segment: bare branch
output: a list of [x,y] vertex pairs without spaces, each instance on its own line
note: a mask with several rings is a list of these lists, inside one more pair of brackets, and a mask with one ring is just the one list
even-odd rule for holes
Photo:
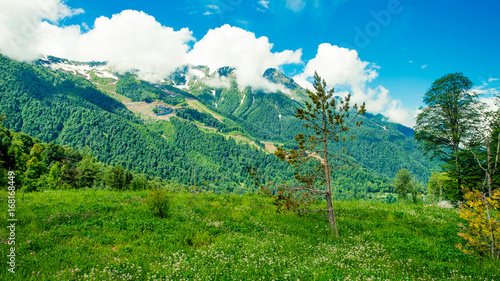
[[483,171],[487,172],[487,168],[486,170],[481,164],[477,155],[473,150],[474,149],[470,149],[471,152],[473,153],[474,157],[477,161],[479,166]]
[[498,165],[499,156],[500,152],[500,134],[499,132],[498,138],[496,157],[495,162],[494,171],[495,173]]

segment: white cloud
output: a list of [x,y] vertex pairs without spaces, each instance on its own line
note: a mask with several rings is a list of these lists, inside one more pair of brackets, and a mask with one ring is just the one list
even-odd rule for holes
[[500,96],[500,87],[493,87],[487,88],[484,84],[481,86],[472,87],[471,92],[475,93],[479,96],[485,97]]
[[276,86],[262,76],[266,69],[273,67],[278,68],[283,65],[301,63],[301,57],[302,53],[301,49],[294,51],[287,50],[280,52],[271,52],[273,46],[266,37],[255,38],[255,34],[244,30],[240,28],[224,25],[222,27],[210,30],[200,41],[196,43],[188,55],[189,63],[196,65],[207,65],[213,71],[221,67],[228,66],[236,68],[235,73],[238,83],[240,87],[252,86],[253,87],[271,91],[276,90]]
[[351,50],[324,43],[318,47],[318,51],[316,57],[307,63],[303,73],[292,78],[302,86],[306,88],[312,89],[311,79],[316,71],[328,85],[342,91],[336,91],[336,95],[345,96],[348,92],[352,94],[351,101],[359,104],[365,101],[368,112],[375,114],[381,113],[387,116],[391,122],[395,122],[410,126],[414,124],[416,112],[403,107],[401,101],[393,99],[389,94],[389,90],[382,86],[373,88],[367,85],[378,77],[378,66],[372,63],[362,61],[355,50]]
[[220,7],[216,5],[207,5],[206,7],[217,11],[220,10]]
[[149,80],[159,80],[185,62],[189,47],[187,43],[194,40],[191,31],[186,28],[176,31],[169,27],[163,26],[152,17],[140,11],[126,10],[110,18],[102,17],[96,19],[93,29],[85,33],[81,33],[79,27],[70,27],[62,28],[43,22],[40,33],[41,37],[38,48],[40,53],[81,61],[106,61],[119,72],[129,71],[135,69],[140,70],[141,78]]
[[414,63],[411,59],[409,62],[410,63]]
[[[225,66],[236,67],[235,74],[240,87],[250,86],[267,91],[285,90],[282,86],[271,83],[262,76],[266,69],[273,67],[278,69],[287,64],[301,64],[302,49],[272,52],[273,45],[265,36],[257,38],[254,33],[227,25],[211,30],[190,50],[189,43],[195,41],[190,30],[186,28],[176,31],[169,27],[162,26],[155,18],[142,12],[127,10],[108,18],[102,17],[96,19],[93,27],[75,25],[63,27],[56,25],[59,20],[83,12],[79,9],[72,9],[58,0],[20,0],[0,2],[0,50],[3,54],[16,59],[27,61],[35,59],[41,53],[81,61],[107,61],[116,71],[123,72],[138,69],[142,79],[153,81],[164,77],[180,66],[189,63],[196,65],[208,65],[212,71]],[[316,57],[307,63],[303,73],[294,77],[295,81],[305,87],[312,88],[310,82],[315,70],[332,86],[338,87],[342,96],[352,92],[352,101],[357,103],[366,102],[369,113],[385,113],[389,120],[412,126],[413,111],[404,108],[399,100],[393,99],[389,94],[389,90],[382,86],[372,87],[368,86],[378,75],[378,66],[360,59],[356,51],[325,44],[320,44]],[[287,7],[297,12],[304,8],[305,2],[301,0],[287,0]],[[228,86],[228,81],[220,77],[208,82],[218,87]],[[219,6],[207,5],[211,12],[217,12]],[[260,4],[264,7],[268,7],[269,1],[261,0]]]
[[204,82],[207,86],[215,88],[228,88],[231,86],[231,82],[228,78],[224,77],[220,77],[217,73],[216,75],[206,79],[204,79]]
[[421,69],[424,69],[428,67],[428,66],[429,65],[425,64],[421,66]]
[[488,81],[490,83],[495,81],[499,81],[499,79],[497,78],[489,78]]
[[485,98],[480,98],[479,101],[485,104],[486,104],[487,108],[492,111],[495,111],[499,109],[498,102],[498,98],[496,97],[483,97]]
[[215,13],[219,13],[220,11],[220,7],[216,5],[206,5],[207,8],[211,10],[212,11],[207,11],[202,15],[211,15]]
[[259,3],[260,5],[267,9],[269,9],[269,1],[267,0],[260,0]]
[[498,103],[500,95],[500,87],[491,87],[487,88],[486,85],[481,85],[483,86],[478,86],[471,89],[471,93],[476,93],[479,97],[479,101],[480,101],[486,104],[490,109],[495,110],[499,108],[497,103]]
[[15,59],[23,61],[31,61],[37,57],[37,41],[43,20],[56,24],[59,20],[85,12],[81,9],[72,9],[64,4],[59,0],[46,0],[42,1],[36,0],[18,0],[14,1],[0,1],[0,50],[3,54]]
[[[271,67],[278,68],[286,64],[301,63],[302,50],[275,52],[270,51],[273,46],[266,37],[256,38],[255,34],[238,28],[227,25],[209,31],[202,40],[195,44],[191,53],[188,43],[195,40],[190,30],[186,28],[176,31],[169,27],[162,26],[155,18],[142,12],[126,10],[109,18],[103,17],[96,19],[92,28],[85,33],[79,25],[63,27],[43,20],[48,19],[53,22],[81,12],[81,10],[73,10],[58,0],[47,0],[46,6],[36,5],[39,1],[1,1],[0,24],[0,47],[3,54],[19,60],[34,60],[40,53],[80,61],[107,61],[118,73],[138,69],[141,78],[153,81],[161,79],[180,66],[188,63],[210,66],[212,70],[225,66],[237,67],[236,76],[241,87],[250,86],[270,91],[277,90],[277,86],[262,77],[266,69]],[[19,40],[17,45],[10,46],[13,37],[23,32],[23,18],[34,18],[31,24],[34,28],[24,40]],[[220,8],[215,5],[206,5],[214,12]]]
[[360,90],[368,82],[370,82],[378,76],[378,66],[360,60],[356,51],[343,48],[326,43],[319,45],[316,57],[308,61],[303,73],[293,78],[304,87],[312,89],[311,84],[305,81],[314,76],[315,70],[326,81],[328,85],[336,86],[348,86],[353,89]]
[[389,121],[402,124],[409,127],[414,127],[416,118],[420,110],[412,110],[404,107],[400,100],[391,100],[384,111],[381,113],[386,116],[387,116]]
[[286,8],[287,8],[295,12],[300,12],[304,8],[306,4],[304,0],[287,0],[286,3]]

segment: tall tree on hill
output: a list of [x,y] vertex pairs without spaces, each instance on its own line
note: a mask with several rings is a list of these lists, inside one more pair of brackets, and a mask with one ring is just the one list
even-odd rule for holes
[[[301,209],[302,211],[317,212],[327,212],[330,226],[336,236],[338,236],[338,231],[336,223],[336,216],[333,204],[331,177],[332,169],[341,168],[332,164],[332,160],[337,159],[344,154],[345,150],[335,154],[328,152],[329,143],[352,141],[354,136],[345,137],[344,133],[348,132],[351,125],[360,126],[362,122],[356,121],[356,117],[366,113],[364,102],[359,108],[356,103],[351,110],[349,94],[344,100],[333,97],[334,89],[327,90],[327,83],[315,72],[314,81],[314,91],[306,90],[310,100],[305,102],[305,109],[298,108],[295,116],[304,122],[303,126],[307,129],[307,134],[299,133],[295,139],[300,149],[286,151],[279,146],[274,154],[281,160],[286,161],[295,167],[295,177],[298,183],[294,185],[283,184],[279,186],[278,196],[274,196],[276,200],[276,205],[280,205],[286,208],[297,208],[303,203],[316,196],[324,196],[328,209],[316,210]],[[261,190],[270,195],[273,195],[265,185],[261,185]],[[294,200],[294,194],[300,194],[299,200]],[[254,178],[259,179],[254,170],[251,174]],[[266,186],[276,185],[268,181]],[[348,164],[348,159],[344,159]]]
[[449,163],[453,163],[454,175],[456,182],[456,189],[454,190],[457,194],[461,194],[462,176],[459,158],[459,152],[465,148],[467,140],[471,137],[472,132],[479,122],[479,116],[477,94],[471,92],[472,82],[461,73],[453,73],[444,76],[436,80],[428,91],[424,94],[424,102],[427,106],[418,115],[414,129],[416,138],[419,142],[425,154],[430,154],[432,158],[436,158]]

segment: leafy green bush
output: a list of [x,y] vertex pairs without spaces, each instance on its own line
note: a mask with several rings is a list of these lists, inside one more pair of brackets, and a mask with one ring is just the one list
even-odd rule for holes
[[170,206],[170,202],[166,192],[163,190],[159,189],[155,189],[151,191],[150,196],[146,198],[145,203],[150,210],[156,215],[162,218],[164,218],[168,217],[169,213]]

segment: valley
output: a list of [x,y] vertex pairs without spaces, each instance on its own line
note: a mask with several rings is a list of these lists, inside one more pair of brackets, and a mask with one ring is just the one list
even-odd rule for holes
[[[429,280],[498,279],[498,262],[464,254],[455,246],[464,242],[456,234],[462,221],[455,209],[443,209],[429,205],[422,183],[427,183],[432,172],[439,170],[440,162],[431,161],[418,150],[412,129],[385,120],[383,116],[368,114],[357,118],[364,125],[350,129],[355,138],[346,150],[355,168],[333,170],[334,203],[340,228],[340,238],[334,237],[321,214],[298,215],[292,211],[278,212],[276,201],[260,193],[245,167],[255,167],[268,179],[278,183],[294,180],[294,168],[272,155],[278,148],[297,149],[292,137],[302,130],[302,124],[292,115],[304,105],[296,101],[303,90],[296,87],[294,99],[281,92],[271,93],[240,88],[235,84],[229,88],[212,88],[192,78],[178,88],[168,79],[156,84],[141,80],[131,73],[113,76],[97,75],[89,64],[76,73],[57,58],[57,66],[20,63],[0,56],[0,111],[6,114],[1,126],[2,145],[0,149],[3,163],[26,177],[28,193],[19,205],[20,233],[18,253],[20,270],[16,280],[28,278],[35,272],[38,279],[73,280],[77,279],[164,280],[196,279],[215,280],[251,279],[257,277],[285,279],[338,280],[387,280],[418,279]],[[393,179],[402,168],[409,169],[418,184],[417,204],[410,204],[397,198]],[[168,210],[166,217],[157,217],[151,206],[152,190],[165,190]],[[158,116],[152,111],[156,107],[173,108],[174,113]],[[316,200],[311,207],[324,208],[324,201]],[[331,151],[343,150],[343,146],[334,144],[328,147]],[[2,190],[1,203],[8,198]],[[285,78],[274,70],[273,77]],[[1,271],[0,278],[6,277],[6,271]]]
[[[54,74],[41,70],[35,70],[49,77],[55,74],[74,79],[80,85],[87,87],[96,85],[101,94],[94,90],[93,94],[102,99],[111,98],[120,102],[111,111],[102,105],[81,95],[96,106],[97,112],[118,117],[118,123],[129,127],[123,121],[138,124],[133,126],[139,128],[145,125],[150,126],[161,135],[173,135],[178,133],[161,131],[159,128],[172,125],[146,125],[158,119],[168,123],[174,114],[156,117],[152,110],[154,105],[159,104],[177,109],[190,108],[200,113],[199,120],[191,119],[188,123],[200,126],[205,131],[197,133],[210,138],[210,134],[220,134],[240,142],[250,144],[251,147],[268,152],[274,151],[277,143],[282,144],[286,147],[293,147],[293,138],[302,126],[293,116],[297,103],[281,93],[271,94],[245,89],[241,92],[236,88],[226,89],[220,88],[212,89],[194,79],[190,79],[190,84],[182,89],[172,88],[168,79],[156,86],[129,76],[125,76],[116,81],[109,77],[87,80],[86,75],[76,76],[57,69]],[[385,184],[370,189],[389,192],[389,181],[401,167],[407,167],[423,182],[427,181],[431,171],[437,167],[437,163],[429,162],[417,149],[411,135],[406,136],[406,131],[400,131],[399,125],[389,123],[376,116],[361,117],[365,125],[359,128],[353,128],[352,132],[358,136],[352,146],[347,147],[347,153],[352,155],[354,160],[363,169],[363,173],[372,174],[372,179],[365,182],[351,181],[345,189],[352,190],[343,196],[349,196],[365,189],[368,183],[380,182]],[[11,127],[21,111],[14,106],[5,107],[9,103],[3,103],[6,114],[13,117],[5,121],[6,126],[31,134],[46,142],[55,141],[61,142],[64,133],[56,138],[42,137],[45,133],[32,129],[25,123]],[[99,159],[109,161],[116,158],[107,152],[97,150],[100,145],[92,145],[95,141],[85,140],[84,133],[74,131],[73,135],[67,140],[74,139],[66,144],[78,147],[89,146]],[[48,99],[41,101],[33,100],[33,104],[46,103],[52,98],[67,100],[67,96],[49,95]],[[110,163],[120,164],[129,169],[133,169],[136,161],[126,162],[114,160]],[[139,171],[161,176],[153,169],[141,167]],[[336,179],[344,183],[347,175],[343,170]],[[70,91],[79,90],[84,96],[91,88],[76,88]],[[65,111],[75,111],[77,107],[68,104]],[[179,94],[174,97],[165,93],[165,89]],[[47,112],[51,116],[45,120],[56,120],[60,118]],[[174,73],[172,77],[182,77],[183,72]],[[174,138],[168,144],[179,147]],[[52,71],[56,67],[49,67],[47,60],[44,65]],[[61,66],[60,59],[53,58],[57,65]],[[83,142],[76,142],[74,137],[82,138]],[[26,111],[28,117],[34,110]],[[384,152],[390,147],[391,153]],[[388,158],[379,162],[380,157]],[[183,123],[175,121],[176,126]],[[240,96],[235,100],[232,95]],[[107,107],[115,103],[106,103]],[[341,148],[332,146],[333,150]],[[218,128],[217,131],[207,128]],[[353,169],[354,174],[360,172]],[[92,132],[98,128],[92,127]],[[185,150],[181,153],[191,153]],[[171,165],[166,162],[161,165]],[[27,105],[31,104],[28,98]],[[43,107],[38,109],[44,111]]]
[[500,58],[498,54],[500,1],[440,1],[214,0],[194,1],[0,0],[0,187],[0,281],[138,280],[143,281],[233,280],[298,281],[500,280]]

